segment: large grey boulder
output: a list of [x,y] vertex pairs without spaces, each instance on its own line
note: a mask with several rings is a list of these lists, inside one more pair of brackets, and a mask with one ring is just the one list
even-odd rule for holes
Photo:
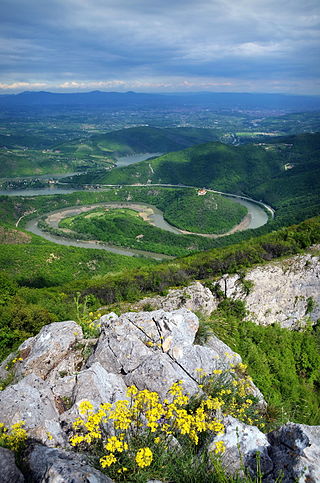
[[37,336],[28,339],[19,347],[18,352],[23,361],[18,364],[15,370],[15,375],[17,379],[32,373],[43,379],[55,378],[56,374],[67,373],[77,370],[79,362],[79,355],[75,349],[76,343],[83,338],[82,329],[75,321],[67,321],[53,323],[43,327]]
[[98,362],[92,365],[87,369],[80,372],[77,377],[77,381],[73,391],[74,402],[77,406],[82,400],[90,400],[96,409],[103,403],[112,403],[118,400],[126,399],[126,392],[127,388],[122,378],[118,375],[112,373],[108,373]]
[[121,375],[126,385],[134,384],[140,389],[147,389],[158,392],[164,398],[172,384],[178,380],[183,380],[185,388],[191,395],[198,391],[199,375],[199,368],[209,375],[218,368],[229,369],[233,361],[240,359],[228,347],[223,344],[223,349],[217,351],[214,347],[194,345],[194,341],[199,325],[198,317],[186,309],[180,309],[170,312],[159,310],[150,312],[126,313],[116,319],[109,320],[103,318],[103,329],[94,353],[87,362],[88,367],[97,362],[109,372]]
[[283,483],[318,483],[320,479],[320,426],[310,426],[293,423],[288,423],[276,430],[266,435],[261,432],[257,427],[247,425],[229,416],[224,420],[225,428],[225,434],[215,436],[207,451],[214,452],[216,441],[224,441],[226,448],[225,452],[221,455],[221,461],[228,474],[244,476],[244,469],[253,478],[258,477],[261,472],[264,483],[274,483],[279,480]]
[[87,459],[82,455],[59,449],[51,448],[38,444],[31,444],[24,455],[25,467],[25,473],[28,477],[28,481],[35,483],[112,483],[113,480],[88,464]]
[[218,302],[209,289],[203,286],[200,282],[196,281],[187,287],[179,289],[171,289],[166,296],[161,296],[149,297],[141,300],[137,303],[134,304],[138,309],[143,310],[145,306],[150,305],[154,310],[158,309],[162,309],[166,311],[173,311],[181,308],[185,308],[193,312],[198,312],[204,315],[209,315],[217,308]]
[[0,481],[3,483],[23,483],[25,480],[22,473],[16,465],[15,461],[15,457],[13,452],[5,448],[0,447]]
[[35,375],[30,374],[16,384],[8,387],[4,390],[0,392],[0,422],[4,423],[7,427],[20,421],[25,421],[25,425],[29,436],[51,446],[58,445],[63,445],[65,442],[65,436],[62,431],[59,422],[59,413],[53,393],[48,386],[45,381]]

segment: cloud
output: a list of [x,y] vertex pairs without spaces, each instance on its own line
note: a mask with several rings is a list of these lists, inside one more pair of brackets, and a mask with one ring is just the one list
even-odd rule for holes
[[47,83],[38,83],[20,82],[14,82],[10,84],[0,83],[0,89],[8,90],[12,90],[31,89],[37,89],[47,87]]
[[224,82],[235,84],[255,79],[270,88],[270,81],[280,81],[283,86],[287,78],[287,88],[292,89],[293,81],[305,82],[307,93],[310,88],[310,80],[314,79],[315,90],[319,76],[319,18],[320,6],[318,0],[284,0],[280,2],[273,0],[197,0],[161,0],[77,0],[29,0],[2,0],[1,17],[0,63],[1,69],[0,80],[4,85],[20,82],[47,83],[57,88],[76,89],[95,82],[98,88],[115,88],[127,85],[155,85],[158,90],[177,83],[177,79],[201,86],[211,84],[212,89],[224,87]]

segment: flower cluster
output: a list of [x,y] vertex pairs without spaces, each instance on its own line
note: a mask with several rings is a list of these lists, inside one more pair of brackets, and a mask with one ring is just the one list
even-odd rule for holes
[[23,427],[25,423],[23,421],[19,421],[8,428],[2,423],[0,423],[0,446],[7,448],[13,451],[18,451],[22,447],[25,442],[27,438],[27,432]]
[[[126,461],[123,455],[129,456],[131,463],[142,469],[151,465],[154,458],[152,448],[162,445],[163,450],[168,450],[168,443],[172,437],[187,437],[191,443],[197,445],[199,441],[199,433],[203,433],[209,430],[218,434],[224,432],[224,427],[221,421],[215,417],[216,412],[224,402],[210,396],[203,398],[199,406],[194,410],[188,409],[190,398],[183,393],[182,381],[177,381],[169,390],[168,399],[161,401],[158,393],[147,390],[139,390],[134,386],[129,387],[127,393],[129,400],[120,400],[113,404],[102,404],[98,410],[94,412],[93,405],[88,401],[80,402],[79,409],[80,417],[73,423],[74,433],[70,440],[72,446],[90,445],[97,442],[106,453],[100,459],[100,463],[103,468],[110,467],[119,467],[118,472],[122,473],[128,469],[122,465]],[[145,437],[144,441],[150,441],[149,446],[135,447],[134,439],[143,435]],[[103,429],[105,424],[112,422],[114,436],[108,436]],[[224,452],[222,441],[221,445],[217,445],[215,452]]]
[[18,362],[24,361],[23,360],[23,358],[22,358],[18,356],[14,358],[9,361],[6,366],[5,369],[8,370],[12,369],[14,365]]
[[81,325],[84,335],[86,338],[91,337],[95,337],[99,334],[100,324],[96,321],[103,315],[99,312],[89,312],[89,314],[80,318],[79,323]]
[[212,394],[214,393],[220,402],[222,401],[222,416],[230,415],[242,421],[247,424],[255,425],[261,428],[265,425],[259,412],[255,407],[256,399],[253,395],[252,380],[246,373],[247,365],[240,363],[235,366],[231,364],[229,370],[215,370],[212,375],[208,376],[203,373],[199,369],[200,375],[200,382],[199,386],[207,393]]
[[143,448],[140,448],[136,455],[136,461],[139,467],[144,468],[142,467],[150,466],[151,462],[152,462],[153,456],[152,451],[147,447]]
[[[174,438],[179,442],[182,449],[186,444],[196,454],[201,453],[207,435],[218,435],[224,433],[223,417],[229,414],[249,424],[257,424],[258,417],[254,408],[255,399],[252,394],[252,381],[246,374],[246,365],[240,364],[236,366],[229,366],[228,370],[215,369],[209,376],[201,368],[197,371],[199,379],[199,393],[192,398],[184,393],[182,381],[178,381],[171,386],[166,399],[161,400],[158,393],[147,390],[138,390],[134,385],[127,389],[127,399],[118,401],[113,404],[101,404],[97,411],[89,401],[82,401],[79,405],[80,417],[73,424],[74,435],[70,438],[71,445],[83,450],[90,446],[100,458],[100,466],[108,470],[108,474],[117,481],[125,479],[125,473],[135,474],[155,468],[159,459],[163,460],[164,455],[170,455],[170,447]],[[213,447],[213,454],[220,455],[226,450],[223,440],[216,440]]]

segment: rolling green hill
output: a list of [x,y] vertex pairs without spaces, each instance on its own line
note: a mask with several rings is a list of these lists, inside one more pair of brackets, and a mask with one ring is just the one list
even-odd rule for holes
[[158,183],[181,184],[210,187],[215,189],[238,193],[245,191],[251,186],[280,173],[281,169],[281,162],[273,152],[267,152],[262,146],[248,145],[235,147],[217,142],[212,142],[193,147],[180,151],[167,154],[152,160],[145,161],[122,168],[116,169],[105,175],[103,180],[105,183],[116,184],[147,183],[147,182]]
[[109,152],[116,156],[121,156],[135,153],[154,152],[166,152],[174,151],[209,141],[217,140],[219,137],[217,131],[213,129],[190,128],[186,127],[182,128],[165,128],[161,129],[147,126],[141,126],[112,132],[92,137],[90,142],[102,150]]
[[76,139],[53,145],[48,137],[46,149],[43,148],[43,133],[40,142],[36,143],[36,136],[0,136],[0,177],[27,176],[71,172],[69,171],[104,168],[110,166],[118,156],[124,156],[136,153],[168,152],[185,148],[196,144],[219,139],[219,132],[214,129],[190,128],[157,128],[142,126]]
[[83,154],[94,154],[97,156],[109,156],[115,159],[119,156],[124,156],[136,153],[168,152],[174,151],[209,141],[213,141],[219,139],[219,134],[217,130],[213,129],[191,128],[157,128],[146,126],[134,127],[92,136],[86,140],[85,144],[81,143],[77,140],[59,145],[57,148],[62,152],[68,154],[74,154],[78,156],[83,152]]
[[197,186],[203,186],[223,191],[249,195],[270,204],[276,209],[279,222],[286,224],[297,222],[320,213],[320,134],[316,133],[270,139],[269,143],[249,144],[238,146],[226,145],[218,142],[208,143],[165,155],[152,160],[145,161],[122,168],[113,169],[99,181],[108,184],[155,183],[183,184]]

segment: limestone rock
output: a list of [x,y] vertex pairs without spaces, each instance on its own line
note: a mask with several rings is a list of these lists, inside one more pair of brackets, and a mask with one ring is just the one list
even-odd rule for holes
[[149,305],[155,310],[158,309],[162,309],[166,311],[173,311],[182,308],[186,308],[193,312],[199,312],[205,315],[210,315],[217,307],[218,303],[217,301],[209,289],[205,287],[199,282],[194,282],[194,283],[185,288],[179,289],[170,289],[167,296],[160,296],[145,298],[135,305],[143,311],[144,306]]
[[205,347],[208,347],[215,351],[217,355],[217,359],[221,360],[221,365],[226,363],[227,369],[231,364],[236,365],[242,362],[241,356],[230,349],[230,347],[228,346],[214,335],[211,334],[205,344],[204,343]]
[[230,475],[234,475],[238,474],[243,477],[243,467],[251,469],[254,474],[257,464],[256,456],[259,452],[259,457],[262,473],[270,473],[273,468],[273,464],[268,454],[269,442],[267,438],[257,427],[248,425],[230,416],[224,419],[225,429],[225,434],[216,436],[208,448],[208,452],[214,452],[216,441],[224,441],[226,449],[221,458],[223,466]]
[[24,376],[31,373],[35,374],[45,380],[54,373],[60,372],[68,372],[75,369],[78,363],[76,351],[74,349],[76,342],[83,337],[82,330],[80,326],[74,321],[66,321],[53,323],[43,327],[37,336],[27,339],[18,349],[19,354],[23,361],[17,365],[16,373],[16,377]]
[[292,423],[288,423],[277,430],[270,433],[268,437],[271,447],[269,452],[274,464],[273,477],[266,481],[275,481],[276,477],[282,473],[285,475],[281,481],[284,483],[294,482],[305,483],[303,482],[316,483],[320,481],[320,426],[311,426]]
[[4,390],[0,392],[0,421],[7,426],[9,426],[22,420],[25,421],[25,426],[30,436],[48,445],[63,445],[65,442],[65,436],[62,432],[59,422],[59,414],[53,394],[47,384],[41,379],[35,375],[30,374],[16,384],[8,387]]
[[279,480],[284,483],[316,483],[320,481],[320,426],[310,426],[293,423],[288,423],[265,436],[257,427],[247,425],[229,416],[224,421],[226,429],[225,434],[216,436],[207,450],[214,451],[216,441],[223,441],[227,448],[221,458],[223,466],[229,474],[243,476],[243,467],[247,470],[253,478],[257,477],[260,471],[263,475],[263,481],[267,483],[273,483]]
[[[88,367],[98,361],[106,371],[121,375],[126,385],[134,384],[140,389],[147,389],[159,392],[161,397],[165,397],[168,390],[172,384],[178,380],[183,379],[186,390],[192,394],[198,391],[199,374],[197,369],[201,369],[208,374],[218,368],[227,369],[236,360],[241,360],[239,356],[234,354],[224,343],[218,351],[218,338],[211,346],[202,346],[194,345],[194,340],[199,324],[198,317],[184,308],[170,312],[159,310],[150,312],[128,313],[110,321],[105,320],[100,338],[94,353],[87,362]],[[231,353],[231,358],[226,355]]]
[[0,479],[2,483],[23,483],[25,480],[21,472],[16,465],[15,461],[15,457],[13,452],[7,449],[0,447]]
[[262,325],[267,325],[277,322],[284,328],[295,329],[305,326],[308,321],[316,322],[320,317],[320,269],[319,256],[311,254],[292,257],[282,261],[276,261],[264,266],[259,266],[248,272],[243,279],[238,275],[224,275],[217,284],[227,297],[243,300],[249,313],[247,319]]
[[101,403],[112,403],[121,399],[126,399],[126,392],[127,388],[121,377],[112,373],[108,373],[99,363],[95,363],[87,369],[79,373],[73,395],[75,404],[77,405],[84,400],[90,400],[97,410]]
[[25,464],[25,471],[28,476],[29,480],[35,483],[113,483],[111,479],[88,464],[86,458],[82,455],[54,448],[49,448],[38,444],[34,444],[29,447],[24,456]]

